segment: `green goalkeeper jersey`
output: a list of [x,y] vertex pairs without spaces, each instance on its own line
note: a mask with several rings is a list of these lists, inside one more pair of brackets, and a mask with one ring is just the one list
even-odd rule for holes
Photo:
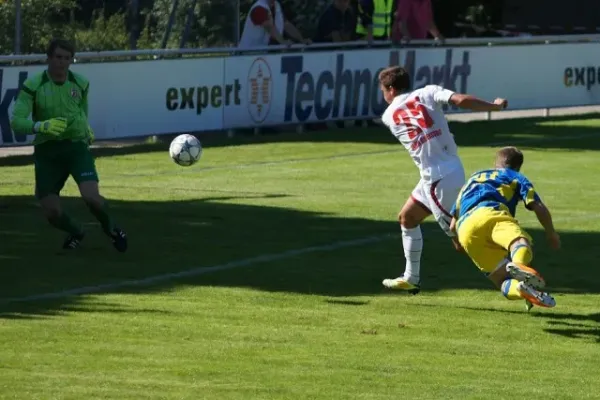
[[[26,80],[19,92],[12,114],[11,125],[15,134],[36,135],[33,144],[35,145],[54,140],[86,141],[89,139],[90,131],[87,117],[88,113],[88,97],[89,82],[83,76],[69,71],[65,83],[54,83],[46,70]],[[35,133],[33,127],[36,122],[60,117],[65,118],[67,122],[67,129],[59,136],[41,133]],[[28,118],[31,114],[32,119]]]

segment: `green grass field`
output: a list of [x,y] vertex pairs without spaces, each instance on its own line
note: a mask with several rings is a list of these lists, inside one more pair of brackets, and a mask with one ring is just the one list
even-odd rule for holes
[[64,204],[90,228],[82,249],[66,254],[59,250],[64,236],[47,225],[33,197],[33,169],[29,155],[2,158],[0,182],[0,399],[504,399],[527,398],[564,399],[597,399],[600,394],[600,272],[597,261],[600,248],[600,185],[596,179],[600,154],[600,116],[462,123],[452,125],[467,172],[491,166],[495,149],[504,144],[518,145],[526,152],[524,170],[552,211],[564,245],[560,252],[550,250],[533,215],[520,208],[517,216],[536,241],[534,265],[544,274],[557,301],[557,308],[526,313],[522,302],[508,302],[449,241],[433,222],[424,223],[423,290],[417,297],[384,290],[380,280],[401,274],[404,261],[396,214],[418,180],[418,172],[402,147],[384,128],[238,138],[226,141],[206,136],[202,161],[189,169],[171,163],[164,144],[96,150],[103,194],[110,199],[116,220],[130,235],[130,252],[116,253],[78,197],[72,180],[64,191]]

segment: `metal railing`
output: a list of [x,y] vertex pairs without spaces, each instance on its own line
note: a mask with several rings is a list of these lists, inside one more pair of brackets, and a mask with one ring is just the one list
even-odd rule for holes
[[[600,43],[600,34],[578,35],[560,35],[493,38],[465,38],[447,39],[443,42],[435,40],[412,40],[408,42],[376,41],[369,43],[363,40],[359,41],[327,43],[317,43],[309,45],[295,44],[289,46],[283,45],[275,45],[252,48],[226,47],[214,48],[151,49],[90,52],[76,53],[76,60],[97,60],[101,61],[106,59],[126,57],[130,58],[141,57],[153,57],[157,58],[190,55],[207,56],[237,55],[251,53],[261,53],[291,51],[315,51],[331,49],[348,49],[353,48],[357,49],[378,48],[408,48],[434,46],[452,47],[473,46],[487,46],[520,45],[595,42]],[[6,55],[0,56],[0,63],[31,62],[41,62],[47,59],[46,54],[32,54],[28,55]]]

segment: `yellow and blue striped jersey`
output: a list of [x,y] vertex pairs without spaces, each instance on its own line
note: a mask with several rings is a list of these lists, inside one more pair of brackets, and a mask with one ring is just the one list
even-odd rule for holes
[[450,213],[457,219],[461,217],[469,211],[477,207],[507,208],[513,217],[516,215],[516,207],[520,199],[528,209],[532,202],[541,202],[541,200],[528,179],[522,174],[514,170],[503,168],[499,169],[482,170],[473,174],[463,186],[453,207]]

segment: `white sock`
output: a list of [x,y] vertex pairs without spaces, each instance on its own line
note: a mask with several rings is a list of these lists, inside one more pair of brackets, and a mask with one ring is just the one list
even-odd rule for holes
[[420,262],[423,245],[422,234],[420,226],[414,228],[408,229],[402,226],[402,237],[404,252],[406,260],[406,265],[404,275],[405,279],[414,284],[418,283],[420,279]]

